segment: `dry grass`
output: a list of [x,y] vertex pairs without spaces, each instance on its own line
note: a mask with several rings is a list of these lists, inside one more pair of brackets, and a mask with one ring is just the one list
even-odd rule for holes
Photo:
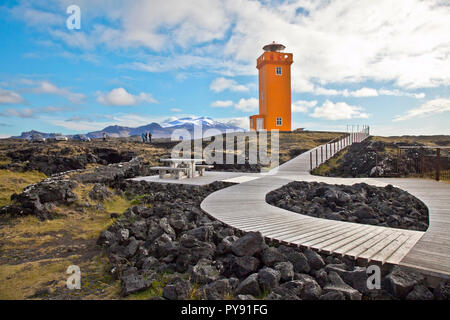
[[12,265],[0,265],[0,300],[11,300],[24,299],[34,294],[38,288],[45,287],[47,283],[52,282],[58,283],[66,279],[65,271],[69,265],[74,264],[70,261],[75,257],[68,257],[64,259],[48,259]]
[[446,135],[433,135],[431,136],[389,136],[391,137],[375,136],[371,137],[372,141],[382,141],[387,143],[404,142],[411,144],[411,145],[415,143],[419,143],[423,144],[427,146],[450,146],[450,136]]
[[345,133],[333,132],[325,132],[303,131],[305,132],[293,133],[280,133],[280,154],[280,163],[283,163],[291,159],[296,156],[295,150],[309,150],[343,135]]
[[26,172],[15,172],[8,170],[0,170],[0,206],[10,204],[10,198],[12,194],[16,193],[20,193],[24,187],[31,184],[36,183],[46,178],[45,174],[36,171]]
[[311,173],[315,175],[323,176],[327,176],[332,170],[340,165],[345,155],[348,151],[348,148],[344,148],[346,149],[342,150],[335,155],[327,161],[312,170]]
[[102,256],[100,248],[96,247],[95,243],[100,233],[116,221],[110,217],[110,213],[122,213],[130,206],[130,202],[122,196],[115,195],[103,203],[105,210],[100,211],[96,209],[97,202],[90,200],[87,196],[92,186],[79,184],[75,191],[81,202],[90,203],[92,207],[84,208],[81,212],[75,205],[55,207],[55,211],[60,214],[57,219],[41,221],[34,216],[11,218],[3,217],[0,228],[0,299],[23,299],[31,296],[38,289],[44,287],[50,288],[51,294],[64,288],[67,277],[65,271],[69,265],[78,264],[85,275],[82,292],[88,292],[86,299],[107,298],[118,298],[120,283],[111,279],[105,270],[108,260]]

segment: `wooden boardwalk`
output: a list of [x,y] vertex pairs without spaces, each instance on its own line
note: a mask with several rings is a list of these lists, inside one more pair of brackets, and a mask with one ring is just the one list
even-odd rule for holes
[[[429,180],[409,179],[333,178],[313,176],[309,174],[309,153],[307,152],[271,171],[268,175],[214,192],[201,202],[201,208],[207,213],[230,226],[246,231],[260,231],[265,238],[288,244],[311,248],[320,251],[350,256],[368,262],[374,261],[380,263],[398,264],[419,270],[429,275],[450,278],[450,185]],[[266,194],[294,180],[325,182],[331,184],[351,184],[362,182],[378,186],[392,184],[406,190],[422,200],[428,206],[430,213],[430,226],[426,233],[421,232],[322,219],[299,214],[270,205],[265,200]]]

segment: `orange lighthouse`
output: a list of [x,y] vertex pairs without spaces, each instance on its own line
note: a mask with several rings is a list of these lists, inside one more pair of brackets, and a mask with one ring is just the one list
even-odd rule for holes
[[290,67],[293,61],[293,57],[292,53],[284,53],[285,46],[274,42],[263,47],[264,52],[257,60],[257,68],[259,72],[259,114],[250,116],[250,130],[270,130],[291,131],[291,72]]

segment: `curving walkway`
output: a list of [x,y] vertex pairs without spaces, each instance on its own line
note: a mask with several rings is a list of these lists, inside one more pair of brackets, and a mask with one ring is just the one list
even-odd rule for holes
[[[226,188],[210,194],[201,204],[201,208],[207,213],[230,226],[246,231],[260,231],[265,238],[288,244],[311,248],[328,253],[334,253],[350,256],[367,262],[374,261],[382,263],[397,264],[419,270],[424,273],[434,276],[450,278],[450,184],[423,179],[341,178],[334,178],[314,176],[309,173],[310,155],[306,152],[273,170],[259,178]],[[409,192],[423,201],[429,207],[430,227],[426,232],[413,231],[322,219],[299,214],[270,205],[265,200],[266,194],[294,180],[323,182],[331,184],[351,184],[362,182],[378,186],[392,184]]]

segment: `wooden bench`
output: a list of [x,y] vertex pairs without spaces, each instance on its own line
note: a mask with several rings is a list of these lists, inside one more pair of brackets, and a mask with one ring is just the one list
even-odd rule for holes
[[154,170],[159,170],[159,178],[161,179],[165,178],[168,173],[169,172],[170,172],[174,175],[175,179],[181,179],[187,176],[187,171],[190,169],[186,167],[169,167],[155,166],[157,167],[152,167],[149,169]]
[[204,175],[205,169],[210,169],[214,167],[213,165],[196,165],[195,168],[197,172],[198,170],[199,175],[202,176]]

